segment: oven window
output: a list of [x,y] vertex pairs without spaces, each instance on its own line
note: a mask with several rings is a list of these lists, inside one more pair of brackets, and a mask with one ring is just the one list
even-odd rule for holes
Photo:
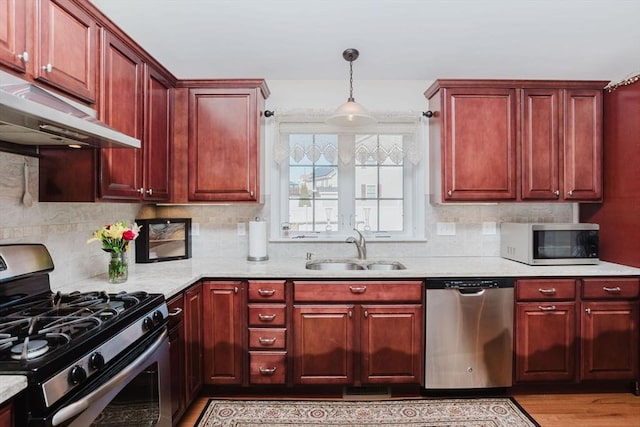
[[535,259],[590,258],[598,258],[598,232],[591,230],[538,230],[534,232],[534,241],[533,243]]
[[160,416],[160,405],[158,377],[158,363],[153,363],[132,379],[108,405],[93,422],[90,426],[152,426],[158,423]]

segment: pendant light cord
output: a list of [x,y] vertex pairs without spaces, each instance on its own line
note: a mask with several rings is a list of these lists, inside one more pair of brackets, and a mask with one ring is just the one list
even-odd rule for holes
[[350,82],[349,80],[350,88],[350,95],[348,101],[349,102],[353,102],[355,101],[353,97],[353,60],[351,60],[350,62],[349,60],[350,66]]

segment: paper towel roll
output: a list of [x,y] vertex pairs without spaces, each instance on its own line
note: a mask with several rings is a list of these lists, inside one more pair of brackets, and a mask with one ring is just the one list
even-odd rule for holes
[[267,223],[264,221],[249,221],[249,254],[247,259],[251,261],[261,261],[268,260],[267,249]]

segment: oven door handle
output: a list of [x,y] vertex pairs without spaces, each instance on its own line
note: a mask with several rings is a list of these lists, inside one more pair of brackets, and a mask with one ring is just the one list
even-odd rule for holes
[[84,411],[92,404],[121,383],[127,381],[131,373],[147,364],[147,359],[162,345],[164,340],[167,336],[167,330],[165,329],[156,341],[136,359],[124,369],[117,374],[104,384],[89,394],[77,401],[57,411],[52,418],[52,425],[57,426]]

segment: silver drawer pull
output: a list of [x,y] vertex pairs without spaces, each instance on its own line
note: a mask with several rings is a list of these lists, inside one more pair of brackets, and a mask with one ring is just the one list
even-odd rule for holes
[[556,310],[556,306],[554,305],[550,306],[538,306],[538,309],[541,311],[554,311]]
[[276,339],[275,337],[269,338],[263,337],[259,337],[258,340],[261,345],[269,346],[273,345],[276,341]]
[[538,291],[543,294],[546,295],[554,295],[556,294],[556,290],[555,288],[545,289],[539,288]]
[[258,319],[265,322],[268,322],[272,321],[276,318],[276,314],[267,315],[265,314],[258,314]]
[[169,312],[169,316],[173,317],[176,316],[180,315],[183,311],[183,309],[178,307],[173,312]]
[[605,292],[613,294],[620,294],[621,292],[621,288],[617,286],[615,287],[607,287],[605,286],[602,288]]
[[278,367],[268,368],[264,368],[260,367],[259,370],[260,374],[266,376],[270,376],[274,374],[276,372],[277,368]]
[[274,289],[259,289],[258,292],[259,295],[264,297],[273,296],[276,292],[276,290]]
[[349,288],[352,293],[357,294],[361,294],[365,292],[366,292],[367,286],[357,287],[350,286]]

